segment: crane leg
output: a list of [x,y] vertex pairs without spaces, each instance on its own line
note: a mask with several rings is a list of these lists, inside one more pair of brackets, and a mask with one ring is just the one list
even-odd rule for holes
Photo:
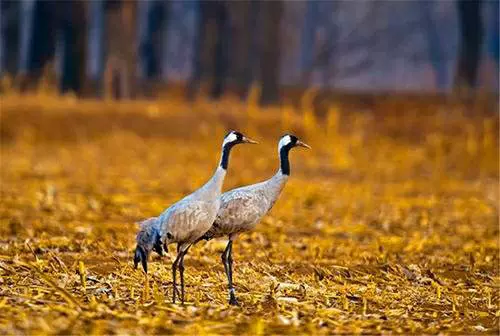
[[235,295],[235,291],[233,286],[232,275],[232,267],[233,263],[232,254],[232,243],[233,243],[232,239],[230,239],[224,251],[221,256],[225,271],[228,280],[229,296],[230,294],[229,304],[232,305],[238,305],[238,302]]
[[176,279],[177,267],[182,256],[182,252],[181,252],[178,247],[178,252],[175,260],[172,265],[172,272],[173,292],[173,303],[177,302],[176,301],[176,293],[178,296],[178,291],[176,283]]
[[184,271],[184,258],[188,251],[191,245],[188,245],[185,249],[181,249],[181,256],[179,266],[180,275],[181,287],[181,301],[183,305],[185,301],[185,290]]

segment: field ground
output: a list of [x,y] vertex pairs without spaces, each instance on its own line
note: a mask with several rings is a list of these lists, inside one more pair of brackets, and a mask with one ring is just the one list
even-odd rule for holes
[[[0,307],[0,334],[97,334],[188,333],[193,334],[344,333],[424,333],[499,334],[499,227],[498,114],[484,112],[482,107],[385,100],[363,108],[330,106],[320,120],[312,114],[306,102],[299,112],[290,107],[261,109],[229,101],[214,103],[203,101],[191,105],[178,101],[115,103],[84,101],[41,96],[21,97],[3,97],[1,103]],[[228,307],[225,275],[219,258],[226,241],[212,241],[194,246],[186,259],[187,305],[171,305],[171,262],[175,251],[161,260],[156,254],[151,262],[148,282],[141,270],[133,270],[132,259],[137,220],[159,214],[165,207],[202,184],[215,169],[221,140],[228,128],[236,128],[261,141],[260,146],[240,146],[233,152],[225,189],[266,179],[277,169],[276,139],[286,130],[294,131],[313,147],[313,151],[297,150],[291,153],[292,175],[280,201],[253,233],[240,236],[234,247],[236,290],[242,307]]]

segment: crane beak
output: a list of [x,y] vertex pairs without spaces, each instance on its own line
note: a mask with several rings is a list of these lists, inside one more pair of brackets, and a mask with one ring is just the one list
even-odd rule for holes
[[243,143],[254,144],[258,144],[258,142],[247,137],[243,137]]
[[305,143],[299,140],[298,140],[296,144],[296,146],[305,147],[303,148],[311,149],[311,147]]

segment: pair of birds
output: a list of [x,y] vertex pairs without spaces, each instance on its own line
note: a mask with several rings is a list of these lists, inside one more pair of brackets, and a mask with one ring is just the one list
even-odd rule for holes
[[[239,132],[231,131],[224,137],[220,162],[214,174],[208,182],[196,191],[173,204],[157,217],[153,217],[140,222],[141,226],[136,238],[137,242],[134,258],[135,269],[140,262],[144,270],[147,274],[148,258],[152,250],[163,256],[163,250],[168,251],[168,244],[177,243],[177,255],[172,267],[173,295],[173,302],[176,303],[176,296],[180,296],[182,304],[185,298],[184,281],[184,258],[191,246],[202,240],[209,240],[213,238],[228,237],[229,241],[221,257],[228,281],[229,293],[229,304],[238,305],[233,284],[233,272],[232,245],[238,234],[252,230],[265,214],[269,212],[278,198],[288,179],[290,173],[289,152],[294,147],[311,148],[295,136],[287,133],[279,139],[278,148],[280,166],[278,172],[269,179],[263,182],[234,189],[225,193],[221,194],[224,179],[228,168],[230,153],[233,147],[239,144],[253,144],[257,143]],[[176,279],[177,269],[179,269],[181,292],[178,292]]]

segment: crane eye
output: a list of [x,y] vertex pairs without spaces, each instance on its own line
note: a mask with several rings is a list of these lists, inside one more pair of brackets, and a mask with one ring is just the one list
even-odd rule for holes
[[172,239],[173,237],[173,235],[169,232],[168,231],[166,235],[168,239]]

